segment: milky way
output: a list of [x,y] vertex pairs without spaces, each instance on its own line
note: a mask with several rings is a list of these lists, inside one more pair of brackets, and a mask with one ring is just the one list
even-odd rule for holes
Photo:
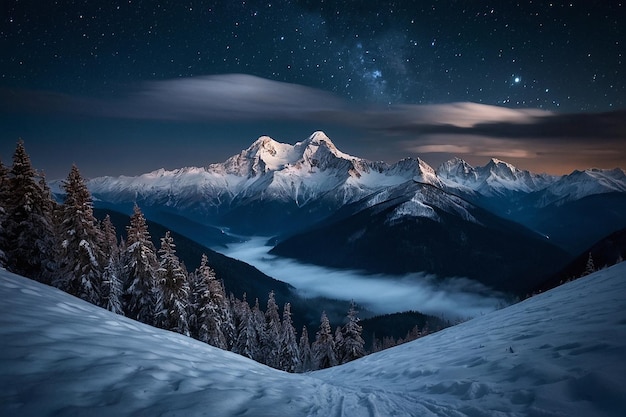
[[362,1],[141,1],[6,1],[2,13],[0,80],[2,85],[99,94],[114,91],[131,82],[227,73],[244,73],[280,81],[305,85],[337,93],[352,100],[392,104],[405,103],[422,104],[461,101],[516,107],[534,107],[572,111],[607,110],[624,106],[626,75],[623,69],[626,7],[622,2],[556,1],[511,2],[409,1],[380,2]]

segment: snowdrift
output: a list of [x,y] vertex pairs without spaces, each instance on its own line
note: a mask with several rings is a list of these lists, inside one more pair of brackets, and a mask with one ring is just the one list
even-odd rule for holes
[[338,367],[302,375],[287,374],[174,333],[152,328],[94,307],[62,292],[0,270],[0,416],[201,416],[466,416],[622,416],[626,408],[626,263],[622,263],[525,301],[418,340]]

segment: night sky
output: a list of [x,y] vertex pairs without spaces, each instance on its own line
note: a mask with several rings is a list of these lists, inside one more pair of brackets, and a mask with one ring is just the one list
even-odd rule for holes
[[346,1],[79,1],[3,0],[0,26],[0,159],[8,164],[18,138],[23,137],[36,167],[44,169],[52,179],[65,176],[73,162],[87,175],[137,174],[162,167],[169,168],[218,162],[246,147],[259,136],[267,134],[280,141],[293,143],[323,129],[341,150],[367,159],[394,161],[406,156],[419,156],[435,166],[454,154],[478,165],[495,156],[536,172],[566,173],[577,167],[626,168],[626,72],[624,66],[626,38],[626,3],[618,1]]

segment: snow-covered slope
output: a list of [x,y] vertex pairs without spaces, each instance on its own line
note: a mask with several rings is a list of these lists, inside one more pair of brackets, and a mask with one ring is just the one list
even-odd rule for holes
[[0,415],[7,416],[126,416],[349,416],[622,416],[626,402],[626,262],[517,304],[418,340],[338,367],[303,375],[283,373],[173,333],[154,329],[92,306],[59,291],[4,271],[0,272]]

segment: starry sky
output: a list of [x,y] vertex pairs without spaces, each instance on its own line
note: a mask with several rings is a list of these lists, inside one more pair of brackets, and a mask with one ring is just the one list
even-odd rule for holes
[[53,178],[65,176],[73,162],[88,176],[137,174],[152,170],[220,162],[250,145],[259,135],[267,135],[290,144],[305,138],[315,130],[324,130],[342,151],[370,159],[392,162],[404,157],[420,157],[435,166],[454,155],[480,165],[493,156],[538,172],[566,173],[578,167],[626,168],[626,2],[617,1],[408,1],[373,2],[364,0],[236,1],[77,1],[4,0],[1,7],[0,42],[0,159],[9,164],[16,140],[22,136],[35,165]]

